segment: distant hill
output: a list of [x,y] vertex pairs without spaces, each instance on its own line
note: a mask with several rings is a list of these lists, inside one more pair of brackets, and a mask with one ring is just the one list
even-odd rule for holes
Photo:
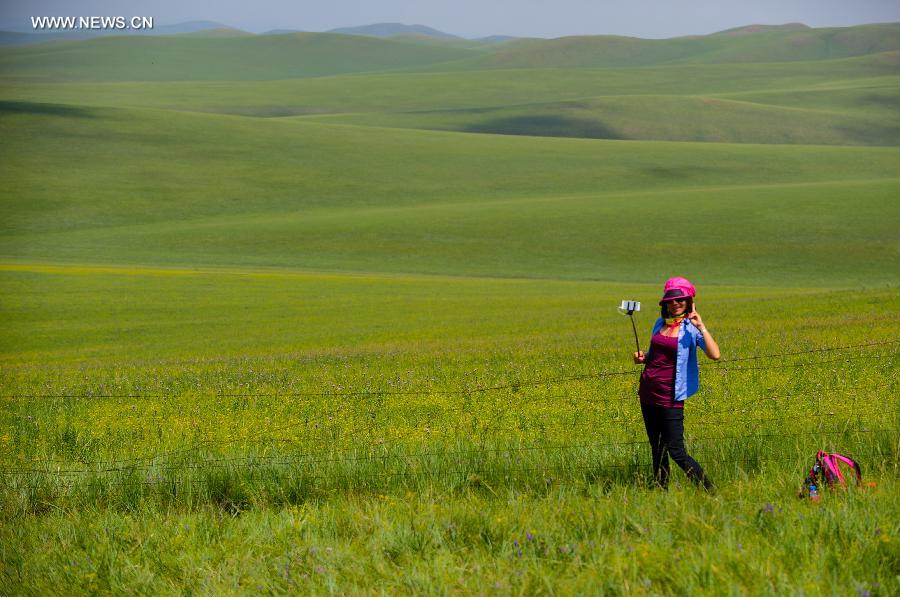
[[91,39],[109,35],[109,33],[96,31],[74,31],[40,32],[0,31],[0,47],[13,47],[35,45],[58,41],[74,41]]
[[488,36],[489,37],[478,38],[474,40],[485,44],[489,44],[502,43],[515,40],[520,38],[513,36],[498,35]]
[[738,27],[716,32],[710,35],[718,35],[739,36],[762,32],[779,31],[792,31],[807,30],[811,27],[801,23],[790,23],[781,25],[766,25],[758,24]]
[[424,35],[432,37],[451,39],[461,39],[457,36],[453,35],[422,25],[407,25],[399,23],[378,23],[370,25],[354,27],[349,27],[334,29],[327,32],[332,33],[370,36],[379,37],[391,37],[399,35]]
[[459,69],[484,68],[559,68],[626,67],[687,63],[758,63],[833,59],[900,50],[900,22],[839,28],[811,29],[801,25],[786,25],[753,32],[755,26],[708,35],[657,40],[615,36],[577,36],[552,39],[522,39],[501,44],[495,51],[459,65]]
[[250,36],[255,34],[242,30],[229,27],[221,27],[191,32],[179,33],[175,35],[186,37],[205,38],[243,36]]
[[262,35],[280,35],[297,33],[301,33],[306,32],[302,30],[290,29],[272,29],[259,34]]
[[214,21],[198,20],[175,24],[171,25],[154,27],[154,29],[145,31],[146,34],[153,35],[167,35],[193,33],[211,30],[238,30],[234,28]]
[[257,35],[225,27],[201,29],[213,23],[196,22],[165,29],[171,35],[107,35],[79,41],[56,41],[52,44],[29,48],[21,35],[40,35],[11,33],[0,36],[0,72],[4,76],[49,81],[78,81],[243,80],[282,79],[386,71],[452,72],[501,69],[564,68],[616,68],[711,63],[768,63],[823,60],[899,51],[900,47],[900,23],[837,28],[811,29],[801,25],[774,26],[754,32],[752,25],[739,34],[724,32],[705,36],[655,40],[615,36],[582,36],[553,39],[520,38],[494,43],[415,32],[416,26],[390,25],[354,28],[379,32],[391,37],[335,33],[290,33]]
[[0,49],[0,73],[8,77],[26,77],[32,80],[63,81],[253,80],[297,78],[415,68],[468,58],[477,53],[469,49],[369,37],[324,33],[303,33],[261,36],[214,30],[210,32],[167,36],[115,36],[29,47]]
[[43,43],[47,41],[52,41],[53,38],[48,37],[41,39],[37,39],[37,34],[33,34],[9,31],[0,31],[0,47],[13,47],[29,45],[35,43]]

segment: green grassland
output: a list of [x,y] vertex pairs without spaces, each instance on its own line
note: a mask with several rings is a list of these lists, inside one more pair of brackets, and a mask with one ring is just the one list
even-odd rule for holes
[[[783,593],[896,594],[900,589],[897,381],[900,243],[896,25],[843,30],[778,31],[660,42],[586,39],[523,41],[472,50],[450,44],[319,35],[113,38],[0,51],[0,522],[0,593],[261,593]],[[723,349],[723,362],[701,362],[702,390],[687,403],[686,443],[719,486],[714,496],[693,489],[679,470],[668,493],[653,488],[639,407],[630,323],[614,309],[623,297],[644,302],[637,328],[645,345],[662,280],[684,274],[698,284],[698,308]],[[794,497],[817,449],[839,450],[860,459],[868,486],[825,492],[819,505]],[[596,56],[619,43],[633,57],[599,69]],[[663,59],[732,64],[658,64]]]
[[[11,183],[2,190],[6,232],[0,240],[0,252],[15,260],[190,265],[272,266],[322,270],[647,281],[664,275],[659,256],[677,251],[684,273],[726,283],[826,286],[896,283],[897,149],[603,142],[363,128],[313,123],[150,111],[52,108],[17,104],[0,121],[7,142],[0,171]],[[647,238],[670,221],[679,227],[675,237]]]
[[[630,328],[612,307],[625,295],[653,304],[658,285],[394,276],[363,276],[128,267],[8,266],[3,270],[3,320],[10,322],[3,348],[3,538],[4,587],[37,592],[61,585],[85,590],[216,591],[478,590],[485,583],[507,590],[700,591],[740,588],[754,591],[896,589],[896,389],[898,301],[894,289],[847,292],[712,286],[702,288],[698,303],[732,363],[703,365],[703,390],[688,403],[688,444],[721,488],[715,497],[697,493],[679,473],[668,494],[648,490],[647,451],[633,390],[638,369],[629,363]],[[813,450],[839,449],[860,459],[875,487],[827,494],[819,507],[793,497]],[[652,314],[638,316],[643,340]],[[672,552],[683,553],[678,571],[671,567]],[[834,562],[835,571],[822,576],[822,561]]]

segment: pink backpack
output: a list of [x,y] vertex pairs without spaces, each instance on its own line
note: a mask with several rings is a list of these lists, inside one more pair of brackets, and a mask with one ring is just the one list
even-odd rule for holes
[[837,453],[829,453],[822,451],[818,451],[815,458],[815,462],[808,474],[798,497],[810,496],[810,487],[814,485],[817,491],[826,486],[831,488],[837,485],[846,485],[847,481],[840,466],[843,462],[855,475],[857,485],[862,485],[861,470],[859,464],[851,458]]

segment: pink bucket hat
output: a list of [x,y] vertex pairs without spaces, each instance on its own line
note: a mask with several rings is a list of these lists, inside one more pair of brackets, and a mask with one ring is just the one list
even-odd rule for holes
[[665,283],[663,296],[658,305],[661,305],[667,301],[678,298],[693,298],[696,294],[695,289],[691,282],[685,278],[681,277],[675,277],[670,279]]

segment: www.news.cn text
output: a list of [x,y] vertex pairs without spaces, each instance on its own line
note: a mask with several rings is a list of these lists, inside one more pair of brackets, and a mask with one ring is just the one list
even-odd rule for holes
[[138,30],[153,29],[154,23],[153,17],[139,16],[128,17],[118,16],[31,16],[31,22],[33,30],[127,30],[131,29]]

